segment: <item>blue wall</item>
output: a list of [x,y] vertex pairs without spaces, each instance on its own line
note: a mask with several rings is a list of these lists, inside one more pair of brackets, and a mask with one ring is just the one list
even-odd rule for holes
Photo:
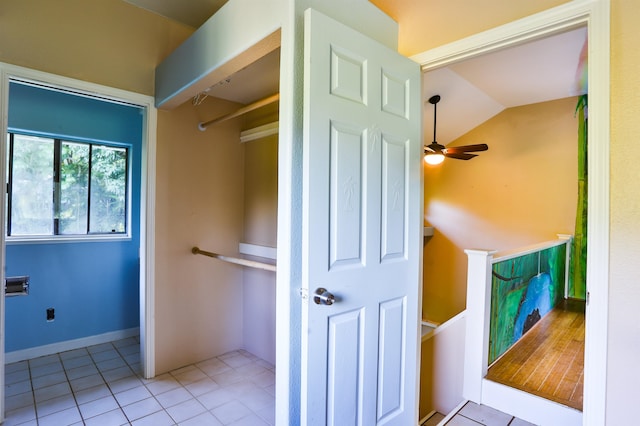
[[[139,327],[139,272],[140,198],[143,110],[139,108],[11,82],[9,94],[9,130],[45,136],[113,143],[129,146],[132,171],[131,239],[122,241],[102,241],[55,243],[8,243],[6,249],[6,276],[30,275],[29,296],[6,297],[5,348],[8,352],[135,327]],[[46,322],[46,308],[55,308],[55,321]]]

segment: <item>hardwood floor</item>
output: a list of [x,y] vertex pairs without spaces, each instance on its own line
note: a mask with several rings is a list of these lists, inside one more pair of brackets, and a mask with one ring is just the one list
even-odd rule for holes
[[568,300],[545,316],[508,351],[490,367],[486,378],[577,409],[582,411],[583,403],[584,344],[585,328],[585,308],[584,301]]

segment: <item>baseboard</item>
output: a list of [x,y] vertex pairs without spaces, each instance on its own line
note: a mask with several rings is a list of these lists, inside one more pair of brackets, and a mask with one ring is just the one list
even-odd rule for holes
[[440,421],[437,426],[443,426],[447,424],[466,404],[469,400],[463,400]]
[[437,413],[435,412],[437,411],[433,410],[421,419],[419,421],[419,426],[420,426],[424,423],[434,415]]
[[66,341],[10,352],[5,353],[5,364],[8,364],[25,360],[67,351],[123,339],[139,335],[139,327],[120,330],[92,336]]
[[481,403],[498,410],[534,424],[545,425],[579,426],[583,424],[583,413],[575,409],[514,388],[485,379],[482,379],[482,399]]

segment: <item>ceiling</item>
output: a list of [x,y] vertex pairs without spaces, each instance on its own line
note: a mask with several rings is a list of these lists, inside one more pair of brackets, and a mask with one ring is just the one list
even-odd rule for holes
[[229,0],[183,0],[179,1],[173,0],[122,0],[126,2],[181,23],[196,28],[200,27],[203,23]]
[[433,138],[433,106],[426,101],[433,95],[439,94],[442,98],[437,107],[437,142],[446,145],[492,117],[507,108],[542,102],[578,95],[576,78],[581,51],[587,36],[586,26],[573,30],[513,47],[486,54],[425,73],[423,77],[425,143],[430,143]]
[[[426,101],[433,95],[438,93],[442,100],[438,103],[437,126],[437,142],[446,145],[507,108],[548,101],[577,95],[576,78],[580,53],[587,37],[586,26],[570,31],[480,56],[424,73],[423,77],[424,121],[425,145],[433,140],[433,106]],[[277,92],[279,75],[279,49],[273,53],[215,85],[206,94],[246,104]],[[178,2],[174,0],[122,0],[129,3],[195,28],[199,26],[229,0],[191,0]]]

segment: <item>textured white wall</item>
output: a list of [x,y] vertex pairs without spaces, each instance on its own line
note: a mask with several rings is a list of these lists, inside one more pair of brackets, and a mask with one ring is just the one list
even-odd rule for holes
[[637,383],[640,383],[640,366],[638,359],[640,352],[640,322],[638,318],[638,307],[640,299],[640,261],[640,191],[638,187],[638,160],[640,153],[638,138],[640,134],[640,96],[638,89],[640,78],[637,71],[640,67],[640,53],[637,48],[637,42],[640,38],[640,27],[636,24],[640,18],[640,6],[636,3],[623,0],[611,0],[611,152],[610,261],[607,389],[606,424],[615,425],[632,424],[637,422],[636,408],[638,399]]

